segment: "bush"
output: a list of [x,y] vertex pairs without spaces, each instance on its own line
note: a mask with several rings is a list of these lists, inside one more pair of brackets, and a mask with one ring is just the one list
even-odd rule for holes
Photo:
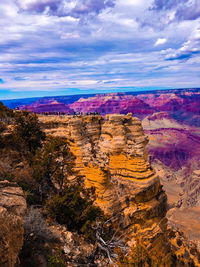
[[130,255],[126,256],[125,254],[120,251],[120,249],[116,249],[116,250],[118,257],[118,264],[117,262],[118,267],[157,267],[166,266],[164,262],[163,261],[164,255],[159,254],[159,252],[149,252],[148,250],[140,239],[138,238],[136,241],[136,243],[132,248]]
[[48,137],[43,144],[42,148],[38,149],[35,154],[30,163],[33,171],[33,177],[41,186],[42,191],[45,199],[52,193],[62,193],[66,183],[68,183],[68,177],[72,175],[78,174],[73,169],[75,165],[74,163],[75,157],[71,152],[68,145],[67,141],[65,139],[52,137]]
[[14,114],[12,110],[8,108],[1,102],[0,103],[0,118],[1,122],[8,124],[9,123],[14,119],[12,119],[14,116]]
[[6,128],[5,122],[4,124],[1,120],[0,122],[0,133],[2,133]]
[[28,150],[28,152],[35,153],[36,149],[41,146],[43,140],[45,140],[45,133],[41,131],[39,122],[38,118],[36,114],[32,114],[26,111],[23,111],[15,115],[15,131],[14,136],[16,144],[23,150]]
[[14,174],[9,172],[6,172],[2,174],[1,172],[1,176],[0,180],[9,180],[7,181],[12,182],[14,179]]
[[65,190],[61,196],[57,194],[49,200],[47,201],[46,205],[48,214],[51,218],[56,220],[59,224],[65,224],[70,231],[76,231],[80,234],[84,234],[87,239],[91,240],[95,240],[95,235],[93,229],[94,224],[95,226],[96,218],[102,216],[103,214],[99,207],[94,206],[92,201],[88,195],[92,195],[91,191],[83,189],[81,186],[69,186]]
[[63,256],[62,251],[58,249],[57,249],[54,255],[49,255],[47,256],[48,260],[49,267],[62,267],[66,266],[64,257]]
[[3,145],[3,140],[1,134],[2,133],[6,130],[8,124],[13,120],[13,115],[14,117],[13,111],[6,107],[6,105],[5,107],[1,101],[0,103],[0,148],[2,148],[4,144]]

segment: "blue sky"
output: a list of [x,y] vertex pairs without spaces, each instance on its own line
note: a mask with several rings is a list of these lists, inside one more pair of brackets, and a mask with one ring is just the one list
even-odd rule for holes
[[55,95],[125,91],[131,91],[140,88],[179,88],[200,87],[200,0],[83,0],[1,0],[0,7],[0,27],[1,31],[0,46],[0,99],[50,95]]

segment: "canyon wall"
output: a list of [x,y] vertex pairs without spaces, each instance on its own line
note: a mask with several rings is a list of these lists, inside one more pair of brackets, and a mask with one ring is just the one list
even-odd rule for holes
[[113,114],[107,115],[105,119],[99,115],[87,116],[65,116],[61,117],[57,116],[41,116],[40,118],[47,133],[57,136],[62,136],[67,138],[70,142],[72,152],[76,155],[77,161],[76,167],[85,178],[85,185],[88,187],[94,186],[96,188],[97,198],[96,203],[103,209],[105,213],[111,216],[121,213],[122,221],[122,227],[127,233],[128,240],[131,240],[139,230],[145,238],[153,241],[156,236],[162,236],[159,242],[164,242],[163,234],[167,226],[165,217],[167,205],[166,204],[166,195],[162,189],[159,178],[152,168],[148,160],[148,156],[145,148],[148,141],[147,137],[144,135],[141,123],[137,118],[133,118],[131,114],[125,115]]
[[[165,256],[165,261],[168,265],[172,264],[172,251],[174,246],[178,247],[176,239],[179,238],[179,234],[172,233],[167,224],[166,214],[167,210],[167,198],[161,184],[158,176],[149,163],[146,148],[148,138],[144,134],[141,122],[130,113],[126,115],[118,114],[108,115],[104,118],[99,115],[79,116],[39,116],[43,128],[47,134],[67,138],[70,145],[71,151],[76,155],[76,168],[84,178],[86,187],[95,187],[97,196],[96,202],[109,217],[118,217],[118,222],[124,237],[125,242],[131,246],[135,241],[138,236],[143,240],[149,251],[156,251],[161,255]],[[187,246],[182,242],[183,249],[179,248],[181,252],[179,256],[184,258],[185,249]]]

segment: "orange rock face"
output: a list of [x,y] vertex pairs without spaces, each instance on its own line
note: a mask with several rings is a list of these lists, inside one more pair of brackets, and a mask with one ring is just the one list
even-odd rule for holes
[[[137,118],[133,118],[131,114],[125,115],[114,114],[108,115],[104,118],[98,115],[74,117],[70,116],[56,117],[39,117],[47,131],[47,132],[56,136],[60,135],[69,139],[71,143],[71,149],[76,156],[77,160],[77,168],[85,178],[85,185],[88,187],[95,186],[97,195],[97,203],[107,214],[112,215],[120,212],[124,218],[123,222],[125,227],[129,224],[139,223],[141,227],[152,227],[165,217],[166,207],[166,196],[160,185],[160,180],[148,162],[148,156],[145,148],[148,141],[146,136],[144,135],[141,123]],[[131,226],[129,229],[130,235],[133,230]],[[51,127],[46,126],[52,122]]]
[[161,186],[159,177],[149,163],[146,148],[148,140],[144,133],[139,119],[132,117],[132,114],[125,115],[117,114],[108,115],[104,118],[99,115],[81,116],[46,116],[41,116],[40,119],[47,133],[56,136],[61,136],[65,137],[70,141],[71,149],[76,157],[76,167],[85,178],[85,183],[86,187],[95,187],[97,196],[96,202],[107,215],[112,216],[119,216],[119,224],[128,244],[130,243],[139,235],[147,246],[149,250],[156,248],[163,255],[165,255],[166,260],[170,265],[170,247],[169,240],[167,236],[167,221],[166,217],[167,203],[167,197]]

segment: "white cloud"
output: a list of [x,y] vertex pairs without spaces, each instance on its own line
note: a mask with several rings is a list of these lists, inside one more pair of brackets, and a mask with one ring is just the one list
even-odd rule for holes
[[154,46],[157,46],[165,44],[167,41],[167,39],[165,38],[158,38],[156,42],[155,41]]
[[[168,24],[161,33],[160,28],[140,27],[137,18],[143,18],[150,15],[152,20],[156,19],[156,12],[152,15],[148,9],[152,4],[152,0],[116,0],[116,5],[110,8],[104,8],[94,17],[90,12],[86,14],[79,9],[80,17],[64,16],[59,17],[50,12],[32,12],[43,9],[42,3],[48,2],[53,11],[53,2],[58,4],[59,0],[18,0],[23,6],[24,11],[20,11],[16,4],[16,0],[3,0],[0,6],[0,26],[1,30],[0,51],[0,78],[6,82],[0,85],[2,89],[23,91],[27,89],[31,91],[38,90],[55,91],[60,88],[94,88],[99,89],[112,87],[158,85],[175,87],[186,82],[194,87],[200,80],[199,74],[200,64],[198,50],[200,46],[200,38],[199,21],[178,21]],[[90,9],[100,8],[94,5],[104,0],[92,1],[86,3],[93,3]],[[82,3],[84,0],[70,0],[69,3]],[[173,20],[174,10],[169,10],[167,14],[171,12],[170,20]],[[65,9],[73,9],[76,5],[69,6],[66,4]],[[183,61],[180,57],[183,53],[185,57]],[[101,88],[97,88],[96,81]],[[180,80],[184,75],[185,79]]]

